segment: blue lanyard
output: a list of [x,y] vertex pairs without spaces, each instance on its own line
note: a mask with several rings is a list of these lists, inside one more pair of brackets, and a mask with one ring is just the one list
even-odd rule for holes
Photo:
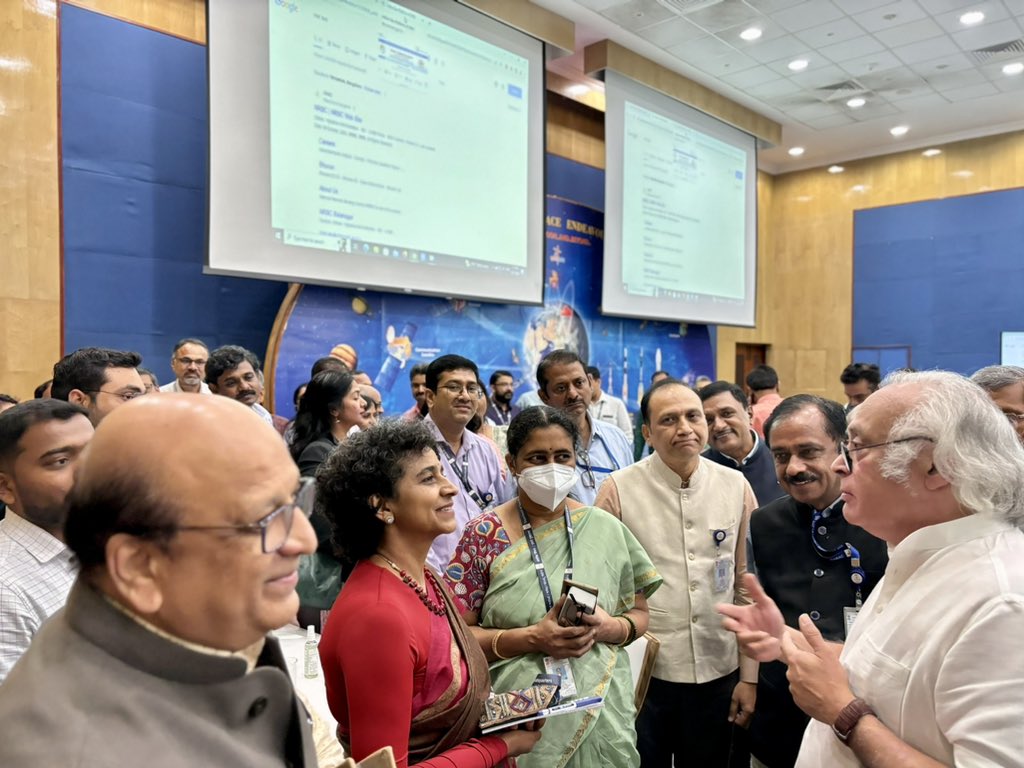
[[[553,608],[554,602],[545,568],[530,521],[521,503],[517,497],[517,505],[524,534],[537,575],[547,612]],[[574,533],[567,503],[563,509],[568,547],[568,561],[563,578],[570,581],[573,577],[573,543]]]
[[585,472],[609,474],[621,468],[615,459],[608,445],[597,431],[593,430],[593,438],[600,442],[604,445],[606,454],[613,466],[613,468],[595,467],[590,464],[589,450],[577,445],[577,466]]
[[811,540],[816,553],[821,557],[833,562],[846,558],[849,558],[850,574],[850,580],[854,587],[856,606],[860,607],[862,603],[862,596],[861,587],[866,577],[865,571],[862,569],[859,551],[851,544],[847,542],[832,551],[826,548],[817,540],[817,530],[820,524],[825,518],[821,511],[813,510],[811,526]]
[[469,461],[468,455],[469,449],[465,450],[460,471],[456,457],[451,448],[445,440],[437,441],[446,456],[448,463],[459,479],[466,492],[482,511],[487,509],[493,499],[493,494],[488,493],[482,495],[470,484],[468,467]]

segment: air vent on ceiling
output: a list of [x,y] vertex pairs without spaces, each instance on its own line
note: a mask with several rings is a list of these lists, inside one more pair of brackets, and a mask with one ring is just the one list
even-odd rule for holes
[[677,14],[684,16],[709,7],[720,4],[724,0],[656,0],[660,5]]
[[867,89],[860,83],[853,79],[845,81],[839,82],[820,87],[815,90],[833,93],[861,92]]
[[979,63],[983,63],[1002,54],[1016,55],[1024,52],[1024,38],[1015,40],[975,50],[969,52],[970,56]]

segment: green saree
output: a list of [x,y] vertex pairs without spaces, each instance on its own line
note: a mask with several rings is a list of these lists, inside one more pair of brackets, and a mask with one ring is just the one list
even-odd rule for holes
[[[550,718],[544,725],[542,738],[532,752],[516,759],[520,768],[561,768],[568,766],[614,768],[637,768],[640,759],[636,748],[634,694],[628,657],[624,649],[599,642],[583,657],[570,660],[579,696],[604,696],[604,708]],[[620,521],[602,510],[588,506],[571,513],[575,532],[573,548],[574,580],[599,588],[599,605],[613,617],[633,608],[635,593],[649,597],[663,582],[640,544]],[[547,611],[525,538],[521,538],[498,555],[490,565],[488,586],[480,612],[479,626],[505,629],[528,626],[540,620]],[[564,520],[560,518],[534,530],[553,594],[557,600],[568,559],[568,548]],[[536,675],[545,671],[542,654],[537,653],[491,664],[491,690],[501,691],[530,686]]]

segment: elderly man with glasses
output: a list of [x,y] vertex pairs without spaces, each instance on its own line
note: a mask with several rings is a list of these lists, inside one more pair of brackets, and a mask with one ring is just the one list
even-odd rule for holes
[[508,493],[505,488],[497,454],[486,440],[466,428],[476,412],[480,398],[483,393],[476,364],[467,358],[456,355],[444,355],[430,362],[426,372],[426,401],[429,413],[423,421],[435,436],[445,475],[460,491],[453,501],[456,526],[454,532],[437,536],[426,561],[440,573],[446,569],[458,543],[465,525],[483,511],[505,500]]
[[1024,457],[1012,428],[978,385],[949,372],[894,373],[851,414],[847,439],[831,468],[840,475],[845,518],[888,543],[891,555],[884,576],[858,614],[843,646],[825,641],[809,615],[799,616],[799,629],[786,628],[781,612],[752,577],[748,577],[753,606],[719,606],[726,627],[735,632],[745,652],[762,661],[783,660],[795,702],[811,717],[796,764],[798,768],[869,765],[875,768],[959,765],[1024,766],[1024,740],[1020,738],[1019,717],[1024,705],[1024,656],[1018,647],[1024,628]]
[[317,760],[308,713],[296,697],[279,644],[268,632],[293,620],[300,602],[295,590],[300,556],[314,551],[317,539],[306,517],[310,495],[279,437],[250,410],[230,399],[173,394],[143,399],[113,413],[103,422],[82,458],[68,508],[64,537],[81,568],[64,610],[43,626],[0,690],[0,720],[11,737],[0,739],[0,764],[7,768],[35,768],[42,765],[130,765],[143,761],[156,766],[216,765],[275,766],[316,766]]
[[1014,428],[1020,441],[1024,444],[1024,367],[999,365],[985,367],[974,373],[970,379],[983,388]]
[[204,342],[196,338],[185,338],[178,341],[173,350],[170,364],[175,377],[173,381],[160,387],[160,392],[186,392],[202,394],[211,394],[209,387],[204,380],[206,363],[209,357],[209,349]]

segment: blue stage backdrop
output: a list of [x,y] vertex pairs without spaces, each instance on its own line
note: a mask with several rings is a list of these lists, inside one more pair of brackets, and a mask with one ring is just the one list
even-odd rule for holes
[[65,350],[86,346],[103,346],[137,350],[164,384],[172,378],[169,362],[174,341],[185,336],[199,336],[212,347],[225,343],[241,344],[263,356],[274,319],[287,288],[285,283],[204,275],[205,252],[208,119],[205,47],[63,3],[60,7],[61,97],[65,301],[64,314]]
[[475,360],[485,383],[495,369],[511,370],[517,381],[516,396],[536,388],[534,373],[537,363],[550,351],[563,347],[572,349],[601,369],[606,390],[623,398],[634,411],[653,372],[660,369],[691,380],[701,374],[713,374],[713,353],[706,326],[641,321],[602,317],[598,309],[603,238],[603,213],[576,203],[549,196],[547,203],[545,304],[541,306],[502,305],[376,293],[312,286],[304,286],[282,335],[275,377],[276,413],[293,414],[292,393],[307,378],[312,362],[331,351],[369,373],[383,397],[386,414],[404,411],[413,403],[408,384],[409,367],[452,352]]
[[1000,361],[1000,331],[1024,329],[1021,301],[1024,284],[1024,188],[858,211],[854,219],[854,358],[860,361],[879,363],[885,372],[909,364],[918,369],[942,368],[967,374]]

